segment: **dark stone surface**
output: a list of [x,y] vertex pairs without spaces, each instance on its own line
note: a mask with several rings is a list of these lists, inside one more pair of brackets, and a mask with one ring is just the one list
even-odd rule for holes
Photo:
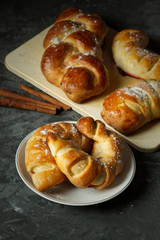
[[[132,149],[136,158],[137,168],[136,174],[132,183],[122,194],[111,200],[97,205],[85,207],[73,207],[62,205],[48,201],[35,194],[23,183],[18,174],[15,165],[15,154],[18,146],[22,139],[30,132],[36,128],[46,123],[61,120],[76,120],[81,116],[73,111],[63,111],[55,116],[29,111],[7,108],[0,108],[0,240],[6,240],[10,239],[25,240],[71,239],[75,240],[80,239],[93,239],[144,240],[149,239],[159,240],[160,232],[160,149],[153,153],[143,153],[136,150]],[[105,0],[101,1],[93,0],[85,0],[81,1],[73,0],[32,1],[20,0],[11,1],[7,0],[0,0],[0,50],[1,55],[0,62],[0,86],[21,93],[23,92],[18,88],[19,82],[31,86],[20,78],[7,70],[4,64],[5,56],[10,52],[53,23],[56,18],[65,8],[75,6],[93,12],[99,13],[106,21],[109,26],[114,28],[118,31],[125,28],[137,28],[145,31],[151,36],[151,48],[160,54],[160,45],[159,41],[160,37],[159,25],[160,21],[160,0],[129,1]]]

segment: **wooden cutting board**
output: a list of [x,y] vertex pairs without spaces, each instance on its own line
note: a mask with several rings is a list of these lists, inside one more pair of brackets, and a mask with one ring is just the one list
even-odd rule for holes
[[[40,63],[42,55],[44,51],[43,46],[43,41],[45,36],[47,32],[51,26],[46,29],[22,45],[7,55],[5,60],[5,64],[8,69],[51,96],[69,105],[74,110],[83,116],[90,116],[94,118],[94,119],[98,119],[104,122],[101,117],[101,113],[103,101],[106,96],[111,92],[120,87],[127,86],[138,80],[127,76],[120,75],[115,66],[112,59],[111,48],[111,44],[113,37],[116,33],[114,30],[110,29],[108,33],[106,38],[104,54],[103,58],[109,71],[110,81],[110,87],[104,92],[100,95],[88,100],[87,102],[79,104],[75,103],[68,99],[62,90],[49,83],[44,77],[41,71],[40,67]],[[145,152],[152,152],[158,149],[160,145],[160,120],[156,120],[146,125],[132,134],[128,136],[121,135],[130,145],[139,150]],[[108,129],[113,130],[111,127],[106,124]]]

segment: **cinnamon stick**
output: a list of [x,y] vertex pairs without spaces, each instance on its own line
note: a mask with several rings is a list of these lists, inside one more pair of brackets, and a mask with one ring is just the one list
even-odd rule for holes
[[14,99],[25,102],[30,103],[28,102],[36,104],[37,106],[49,109],[54,111],[56,107],[57,108],[60,109],[60,107],[59,106],[48,103],[46,103],[42,101],[27,97],[28,96],[24,96],[8,90],[4,89],[0,89],[0,95],[4,97]]
[[51,109],[44,108],[30,102],[19,101],[19,100],[7,98],[0,98],[0,106],[3,107],[12,107],[20,109],[24,109],[29,110],[41,112],[49,114],[51,114],[55,115],[56,113],[56,108],[51,110]]
[[65,110],[68,110],[72,107],[67,106],[69,105],[64,104],[57,100],[44,93],[41,92],[28,87],[22,84],[20,84],[19,87],[25,91],[33,95],[38,97],[51,103],[61,107]]

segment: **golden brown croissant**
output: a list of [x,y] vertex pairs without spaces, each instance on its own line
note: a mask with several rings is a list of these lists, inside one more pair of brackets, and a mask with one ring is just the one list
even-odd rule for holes
[[102,59],[102,55],[101,44],[107,32],[108,28],[102,19],[96,14],[90,14],[77,8],[69,8],[62,13],[57,19],[54,24],[48,32],[44,40],[44,45],[45,51],[42,57],[41,64],[41,69],[46,79],[56,86],[61,88],[70,99],[75,102],[81,102],[104,91],[108,86],[109,82],[108,71],[106,68]]
[[151,120],[160,118],[160,82],[155,80],[145,81],[141,80],[141,81],[132,85],[128,87],[121,88],[115,91],[106,97],[103,104],[103,109],[101,113],[102,117],[106,122],[106,123],[110,125],[118,131],[124,134],[128,134],[134,131],[142,126]]
[[89,117],[85,117],[78,120],[77,125],[78,130],[85,136],[94,140],[93,147],[91,154],[92,156],[101,162],[102,167],[101,171],[99,175],[90,185],[90,187],[101,189],[106,187],[110,184],[112,183],[116,176],[120,174],[122,171],[124,163],[123,154],[123,150],[124,146],[121,138],[115,133],[111,132],[106,129],[105,124],[98,120],[94,121],[93,118]]
[[79,133],[74,123],[61,122],[56,124],[48,124],[41,127],[37,129],[29,140],[26,147],[25,154],[25,162],[26,168],[30,175],[35,186],[38,190],[42,191],[51,187],[59,184],[65,180],[65,175],[61,172],[56,163],[54,158],[51,153],[46,140],[48,135],[49,134],[54,132],[59,133],[66,135],[67,134],[69,139],[74,139],[74,143],[80,148],[87,152],[92,148],[92,140],[85,137]]
[[134,77],[146,80],[152,79],[160,81],[160,56],[157,54],[147,49],[146,48],[149,42],[149,40],[148,35],[144,32],[139,30],[129,29],[125,29],[127,30],[123,30],[116,35],[113,40],[112,47],[112,51],[114,60],[118,68],[119,68],[125,72],[125,73]]
[[60,134],[53,133],[48,135],[47,140],[49,146],[52,154],[59,168],[67,177],[74,186],[81,188],[85,188],[89,186],[99,174],[101,169],[101,164],[93,158],[87,153],[76,146],[74,141],[69,139],[66,135],[65,137]]

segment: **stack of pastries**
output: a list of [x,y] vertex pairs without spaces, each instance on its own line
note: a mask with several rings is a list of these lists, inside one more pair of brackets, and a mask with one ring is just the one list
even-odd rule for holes
[[45,125],[37,129],[29,140],[26,147],[25,154],[25,162],[26,168],[32,179],[33,183],[38,190],[41,191],[45,190],[53,186],[58,185],[67,179],[75,186],[81,188],[91,187],[90,188],[102,189],[111,184],[117,175],[121,174],[124,163],[123,152],[124,144],[121,138],[115,133],[111,132],[106,129],[105,124],[98,120],[95,121],[92,117],[84,117],[79,119],[77,123],[62,122]]

